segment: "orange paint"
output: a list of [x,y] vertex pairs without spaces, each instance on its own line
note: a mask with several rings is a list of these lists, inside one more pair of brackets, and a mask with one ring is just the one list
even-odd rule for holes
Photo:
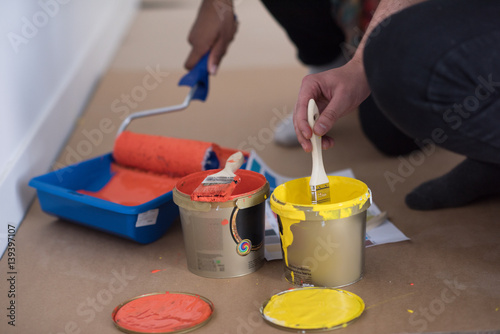
[[192,192],[191,198],[193,201],[214,202],[224,202],[228,200],[232,194],[237,184],[237,183],[241,181],[241,177],[237,176],[229,183],[205,184],[203,183],[196,189]]
[[201,162],[204,161],[205,155],[208,149],[213,150],[221,162],[222,160],[222,149],[217,145],[213,143],[194,140],[167,137],[134,133],[129,131],[123,131],[116,140],[113,151],[113,157],[117,163],[126,166],[168,175],[175,177],[181,177],[201,170]]
[[229,224],[229,221],[227,219],[223,219],[225,220],[222,220],[221,225],[225,225]]
[[198,296],[165,292],[165,294],[154,294],[135,299],[125,304],[114,312],[113,318],[117,325],[125,329],[132,331],[151,333],[168,332],[184,330],[200,324],[208,319],[211,315],[213,311],[211,305]]
[[[235,173],[241,179],[236,185],[230,196],[224,197],[223,200],[226,201],[233,200],[240,197],[247,196],[251,196],[259,191],[267,182],[265,177],[261,174],[255,172],[242,169],[238,169]],[[179,181],[176,185],[177,190],[189,196],[191,196],[195,190],[209,174],[212,174],[218,171],[205,171],[201,172],[195,173],[181,179]]]
[[77,192],[126,206],[135,206],[143,204],[173,190],[176,184],[182,177],[201,170],[206,153],[210,149],[214,152],[220,161],[226,161],[229,156],[236,152],[236,150],[220,147],[214,143],[191,140],[133,133],[125,130],[116,140],[113,152],[113,157],[116,162],[111,164],[112,177],[105,186],[98,191],[77,190]]
[[119,204],[127,206],[134,206],[142,204],[154,199],[172,190],[179,178],[175,178],[164,175],[160,175],[138,170],[130,169],[111,163],[111,170],[114,175],[103,188],[96,192],[84,190],[78,190],[78,192]]
[[153,270],[150,272],[154,274],[165,270],[167,269],[155,269],[157,270]]

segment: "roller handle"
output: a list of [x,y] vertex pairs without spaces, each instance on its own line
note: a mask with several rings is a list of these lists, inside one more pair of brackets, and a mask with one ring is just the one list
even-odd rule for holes
[[209,53],[206,53],[194,67],[185,75],[181,78],[178,84],[180,86],[189,86],[195,89],[192,95],[192,99],[197,99],[203,101],[205,101],[208,94],[209,82],[208,61]]
[[[322,156],[321,137],[314,134],[314,131],[311,138],[312,148],[312,172],[310,182],[310,186],[315,186],[327,183],[329,183],[329,180],[325,171]],[[308,105],[308,120],[309,126],[313,129],[316,121],[319,116],[319,111],[314,99],[310,99]]]
[[190,86],[191,88],[182,104],[172,106],[159,108],[137,112],[129,115],[122,123],[118,129],[116,137],[117,137],[122,133],[132,120],[139,118],[176,111],[183,110],[190,104],[191,100],[196,99],[203,101],[205,101],[208,94],[208,72],[207,67],[209,52],[202,57],[202,58],[195,66],[194,68],[181,78],[178,85],[181,86]]

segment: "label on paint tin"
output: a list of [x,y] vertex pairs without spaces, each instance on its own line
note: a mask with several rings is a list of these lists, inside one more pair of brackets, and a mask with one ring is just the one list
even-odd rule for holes
[[225,267],[223,262],[222,261],[222,254],[213,254],[201,253],[197,253],[197,264],[198,270],[210,272],[223,272],[225,271]]
[[258,250],[263,246],[264,242],[265,219],[258,219],[265,216],[265,201],[259,204],[248,208],[240,209],[236,207],[231,214],[230,223],[230,229],[232,237],[237,246],[236,249],[239,255],[244,256],[250,253],[250,251],[254,251]]
[[135,226],[136,227],[140,227],[152,225],[156,224],[157,218],[159,213],[159,209],[153,209],[148,211],[138,214],[137,220]]
[[286,266],[286,278],[293,284],[305,286],[312,285],[312,278],[311,271],[309,268],[305,267],[298,267],[293,265],[290,265]]
[[241,256],[245,256],[249,254],[252,249],[252,243],[250,239],[242,239],[238,244],[236,248],[237,249],[237,253]]
[[264,259],[263,257],[256,257],[256,258],[248,262],[248,268],[249,270],[253,270],[257,268],[257,269],[261,266]]

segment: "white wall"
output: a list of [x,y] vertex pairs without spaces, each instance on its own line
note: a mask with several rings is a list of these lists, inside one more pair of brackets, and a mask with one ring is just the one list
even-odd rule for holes
[[5,248],[8,224],[18,226],[36,192],[27,185],[31,177],[46,173],[57,156],[100,75],[106,68],[136,12],[140,0],[0,0],[0,255]]

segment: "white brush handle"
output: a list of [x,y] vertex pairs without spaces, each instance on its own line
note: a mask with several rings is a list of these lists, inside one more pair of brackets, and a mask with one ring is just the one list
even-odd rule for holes
[[[312,172],[310,182],[310,186],[315,186],[327,183],[329,183],[329,180],[325,171],[322,157],[321,138],[313,133],[311,138],[312,148]],[[308,122],[312,130],[313,129],[317,118],[319,117],[319,111],[314,99],[310,99],[308,105]]]
[[244,157],[242,153],[243,152],[238,151],[230,156],[227,160],[224,168],[221,172],[217,173],[219,177],[220,176],[224,176],[235,177],[235,171],[237,171],[242,165],[244,161]]

